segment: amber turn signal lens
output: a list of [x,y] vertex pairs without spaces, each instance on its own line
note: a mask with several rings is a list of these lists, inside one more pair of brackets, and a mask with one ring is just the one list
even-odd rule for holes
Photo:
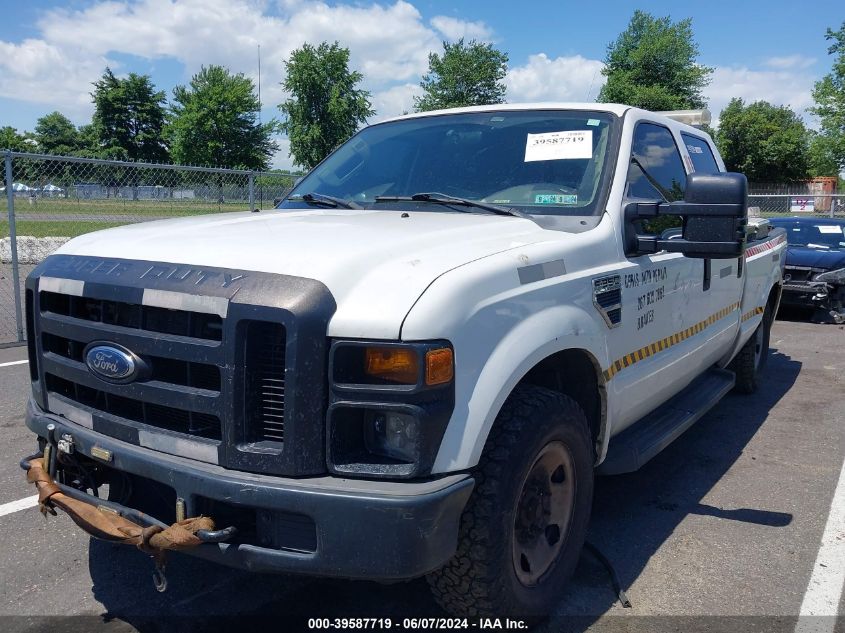
[[366,349],[365,360],[365,374],[385,380],[404,384],[416,384],[419,376],[419,363],[418,356],[415,350],[397,347],[372,347]]
[[430,386],[442,384],[450,382],[454,376],[453,353],[451,349],[447,348],[431,350],[426,353],[426,384]]

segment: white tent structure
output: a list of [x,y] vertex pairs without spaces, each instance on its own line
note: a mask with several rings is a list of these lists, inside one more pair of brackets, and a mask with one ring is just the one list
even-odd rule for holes
[[51,183],[47,183],[49,184],[44,185],[40,190],[43,196],[48,197],[56,197],[63,193],[65,190]]

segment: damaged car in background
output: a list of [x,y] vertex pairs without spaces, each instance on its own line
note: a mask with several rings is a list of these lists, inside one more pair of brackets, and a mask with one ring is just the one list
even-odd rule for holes
[[814,309],[813,320],[845,324],[845,220],[796,217],[770,219],[772,225],[786,229],[788,245],[785,267],[782,305]]

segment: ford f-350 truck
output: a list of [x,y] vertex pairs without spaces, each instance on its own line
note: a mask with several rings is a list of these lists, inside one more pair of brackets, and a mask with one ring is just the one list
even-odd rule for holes
[[[191,554],[239,568],[390,581],[427,576],[437,600],[452,615],[545,614],[578,561],[589,519],[595,475],[633,472],[668,445],[731,389],[752,393],[759,384],[782,286],[784,230],[747,222],[747,181],[726,169],[709,135],[677,118],[618,104],[490,105],[410,115],[365,127],[305,176],[274,210],[183,218],[111,229],[75,238],[36,268],[26,282],[26,311],[32,393],[25,421],[38,438],[39,452],[22,465],[36,472],[46,509],[62,494],[96,512],[137,522],[139,547],[151,549],[150,532],[205,515],[216,523],[195,531]],[[107,500],[92,494],[108,484]]]

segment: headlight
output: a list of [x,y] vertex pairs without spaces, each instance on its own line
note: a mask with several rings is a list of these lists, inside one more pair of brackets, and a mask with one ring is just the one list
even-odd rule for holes
[[822,282],[833,284],[845,284],[845,268],[841,268],[839,269],[833,270],[818,274],[813,279],[813,281]]
[[454,377],[454,357],[452,348],[441,343],[376,343],[340,342],[334,345],[332,357],[332,381],[336,384],[356,385],[401,386],[420,388],[433,387],[450,383]]
[[412,463],[417,459],[419,452],[417,441],[419,434],[419,420],[413,416],[403,413],[391,411],[368,411],[365,416],[364,425],[365,446],[368,452],[375,455],[381,455],[401,462]]
[[450,342],[442,340],[407,342],[351,340],[335,340],[332,345],[329,364],[329,407],[327,413],[327,468],[332,474],[350,477],[416,478],[429,476],[455,405],[455,355]]

